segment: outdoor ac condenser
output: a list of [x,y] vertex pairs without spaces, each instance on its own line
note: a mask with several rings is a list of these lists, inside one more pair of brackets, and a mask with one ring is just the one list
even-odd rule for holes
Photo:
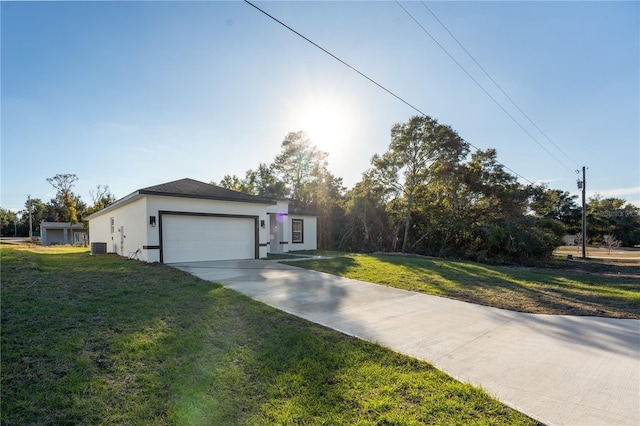
[[91,245],[91,255],[106,254],[107,254],[107,243],[105,242],[92,242]]

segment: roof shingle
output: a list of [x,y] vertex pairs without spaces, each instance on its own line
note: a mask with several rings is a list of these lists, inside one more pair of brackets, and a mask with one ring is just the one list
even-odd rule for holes
[[235,191],[187,178],[178,180],[148,187],[139,190],[138,193],[148,195],[160,195],[178,197],[233,201],[267,204],[276,204],[274,200]]

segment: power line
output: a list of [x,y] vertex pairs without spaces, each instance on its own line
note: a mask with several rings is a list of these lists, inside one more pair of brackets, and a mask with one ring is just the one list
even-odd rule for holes
[[[268,13],[248,0],[242,0],[263,14],[287,29],[322,51],[372,83],[423,116],[427,117],[428,115],[415,106],[371,78],[356,68],[319,45],[281,21]],[[534,184],[533,182],[513,170],[500,162],[496,162],[517,176],[529,183]],[[467,143],[472,147],[479,151],[480,149],[471,143],[463,139]]]
[[452,56],[442,44],[438,42],[432,34],[397,0],[395,0],[396,4],[431,38],[447,55],[451,60],[455,62],[458,66],[491,100],[519,127],[535,142],[557,162],[572,173],[575,171],[561,161],[543,145],[514,117],[466,70],[463,65]]
[[486,70],[464,46],[426,4],[425,2],[421,0],[421,3],[464,51],[502,93],[518,110],[541,134],[568,159],[578,167],[578,163],[570,157],[548,136],[540,128],[520,107],[492,77]]
[[402,102],[422,115],[426,116],[426,114],[413,105],[394,93],[346,62],[303,35],[289,26],[247,0],[243,0],[248,4],[281,25],[311,44],[322,51],[341,63],[380,88]]

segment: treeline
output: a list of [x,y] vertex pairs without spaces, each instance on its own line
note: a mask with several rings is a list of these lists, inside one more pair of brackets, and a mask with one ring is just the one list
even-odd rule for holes
[[[430,117],[416,116],[391,128],[391,140],[386,152],[374,155],[369,169],[362,174],[362,179],[350,189],[344,187],[342,178],[334,176],[328,168],[327,153],[317,149],[304,132],[290,132],[281,144],[281,151],[271,163],[260,163],[257,168],[248,170],[243,177],[227,174],[217,185],[253,195],[289,198],[297,209],[318,213],[318,242],[320,248],[359,252],[385,251],[482,260],[532,259],[548,256],[559,245],[566,234],[576,235],[576,243],[580,243],[582,209],[569,193],[539,185],[523,185],[499,163],[495,149],[471,151],[470,146],[451,128]],[[35,235],[40,221],[82,222],[83,218],[115,201],[108,186],[99,185],[91,192],[92,204],[87,206],[72,189],[78,177],[71,174],[60,174],[46,180],[56,189],[56,197],[45,203],[38,198],[25,201],[25,210],[17,213],[0,208],[2,236],[28,236],[28,213],[30,209]],[[640,246],[640,209],[621,199],[596,196],[587,201],[588,244]]]
[[89,193],[93,201],[91,205],[86,204],[80,197],[72,191],[78,178],[75,174],[57,174],[56,176],[46,179],[56,191],[56,196],[47,203],[38,198],[28,198],[25,202],[23,210],[17,212],[8,210],[0,207],[0,230],[2,236],[29,236],[29,212],[31,212],[31,220],[33,235],[40,235],[40,221],[82,223],[84,218],[90,214],[101,209],[114,202],[116,198],[110,191],[108,185],[99,185]]
[[[217,185],[256,195],[290,198],[297,208],[314,211],[319,215],[319,247],[359,252],[396,251],[427,255],[460,257],[477,260],[530,259],[548,256],[561,243],[564,235],[573,234],[580,238],[582,210],[569,193],[538,185],[523,185],[499,163],[495,149],[471,151],[469,145],[451,128],[430,117],[414,116],[407,122],[393,126],[388,151],[372,157],[370,169],[363,173],[361,181],[348,190],[343,186],[342,179],[333,175],[327,168],[327,153],[318,150],[304,132],[289,133],[282,143],[282,149],[272,163],[262,163],[246,172],[245,176],[226,175]],[[587,204],[588,242],[592,244],[617,243],[624,246],[640,245],[640,209],[621,199],[595,196]]]

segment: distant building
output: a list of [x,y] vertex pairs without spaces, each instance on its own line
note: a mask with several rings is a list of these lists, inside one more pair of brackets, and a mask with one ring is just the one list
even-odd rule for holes
[[568,246],[572,246],[576,245],[576,235],[568,234],[566,234],[566,235],[562,237],[563,243],[564,245]]
[[61,245],[65,245],[69,244],[74,245],[83,245],[88,243],[88,229],[86,229],[82,223],[76,224],[72,224],[69,222],[47,222],[43,221],[40,225],[41,235],[41,244],[45,246],[57,244]]

